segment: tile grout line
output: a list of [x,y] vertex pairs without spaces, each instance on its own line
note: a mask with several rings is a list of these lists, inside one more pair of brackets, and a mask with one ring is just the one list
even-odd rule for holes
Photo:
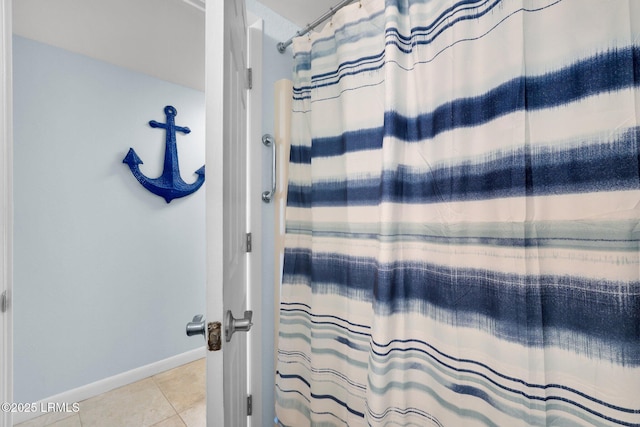
[[172,401],[167,395],[157,379],[157,377],[167,372],[173,371],[177,371],[182,368],[184,368],[188,365],[196,364],[200,359],[197,360],[193,361],[164,372],[156,374],[152,378],[154,382],[160,390],[163,395],[169,403],[176,413],[181,421],[186,427],[190,427],[189,422],[181,415],[185,413],[196,406],[193,405],[189,406],[190,407],[184,408],[180,413]]
[[[186,427],[186,423],[184,420],[181,416],[174,404],[170,399],[165,393],[165,392],[156,379],[157,374],[151,377],[152,380],[163,396],[171,406],[174,411],[174,415],[171,416],[162,420],[155,424],[158,424],[167,420],[171,418],[176,415],[178,415],[178,416],[182,422]],[[171,369],[173,370],[178,368],[180,367],[178,367]],[[170,370],[168,371],[164,371],[167,372],[172,371]]]
[[[156,378],[158,374],[156,374],[146,378],[152,380],[153,383],[167,402],[168,402],[173,411],[173,414],[155,423],[154,425],[161,423],[177,415],[182,423],[186,426],[189,427],[189,425],[178,410]],[[91,399],[86,399],[80,402],[79,401],[80,408],[77,414],[80,427],[84,427],[85,423],[83,421],[82,410],[83,403]],[[48,423],[43,427],[49,427],[58,422],[75,416],[75,413],[68,416]],[[183,366],[180,366],[163,372],[168,372],[178,369]],[[99,397],[108,393],[108,392],[100,394]],[[185,412],[191,408],[187,408],[182,412]],[[142,379],[136,382],[145,381]],[[47,416],[45,414],[40,417]]]

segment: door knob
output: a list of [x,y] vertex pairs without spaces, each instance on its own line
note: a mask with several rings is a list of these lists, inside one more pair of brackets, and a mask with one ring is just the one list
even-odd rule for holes
[[227,310],[225,322],[225,338],[228,343],[230,341],[232,336],[236,331],[245,332],[249,331],[252,325],[252,311],[244,311],[244,318],[234,318],[232,314],[231,310]]
[[201,334],[201,335],[205,336],[205,322],[203,319],[203,314],[194,316],[192,321],[187,323],[186,328],[186,336],[192,336]]

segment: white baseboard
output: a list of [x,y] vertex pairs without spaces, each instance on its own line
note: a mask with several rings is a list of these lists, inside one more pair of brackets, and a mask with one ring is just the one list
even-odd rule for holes
[[[35,408],[46,408],[48,403],[66,403],[70,404],[82,401],[101,394],[146,378],[202,358],[206,356],[205,348],[201,347],[181,354],[146,365],[70,390],[50,397],[37,402]],[[31,419],[44,414],[44,412],[37,412],[21,412],[13,414],[13,423],[17,424]]]

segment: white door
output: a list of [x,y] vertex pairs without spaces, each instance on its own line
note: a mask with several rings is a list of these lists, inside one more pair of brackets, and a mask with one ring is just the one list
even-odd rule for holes
[[225,330],[230,326],[225,316],[230,309],[235,318],[243,318],[247,305],[246,243],[247,223],[246,198],[246,161],[247,74],[246,70],[247,46],[246,16],[244,0],[207,1],[206,10],[206,167],[207,174],[206,201],[207,257],[207,323],[217,321],[222,323],[222,350],[207,352],[207,426],[243,427],[247,425],[247,332],[236,332],[228,342],[225,338]]
[[[10,303],[12,284],[12,232],[13,228],[12,215],[12,117],[11,111],[12,107],[11,52],[12,29],[11,20],[11,2],[7,0],[0,0],[0,197],[2,206],[0,212],[0,232],[2,243],[0,250],[0,403],[12,402],[12,316]],[[12,420],[11,413],[6,411],[0,411],[0,427],[11,425]]]

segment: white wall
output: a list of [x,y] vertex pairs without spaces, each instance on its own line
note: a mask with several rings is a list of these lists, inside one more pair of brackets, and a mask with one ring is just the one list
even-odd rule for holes
[[204,311],[204,191],[168,203],[141,187],[122,160],[131,146],[143,160],[142,172],[151,177],[160,176],[164,152],[164,130],[150,128],[148,120],[165,121],[163,109],[167,104],[177,107],[176,124],[191,127],[190,135],[177,135],[181,174],[188,183],[196,179],[192,173],[204,163],[204,93],[16,36],[14,40],[14,187],[15,213],[14,368],[15,402],[31,402],[202,346],[201,340],[186,337],[183,326],[195,314]]

